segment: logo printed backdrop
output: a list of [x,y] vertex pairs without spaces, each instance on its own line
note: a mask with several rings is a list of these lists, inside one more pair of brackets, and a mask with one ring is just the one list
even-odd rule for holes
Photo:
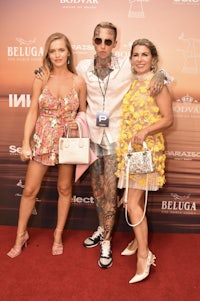
[[[167,182],[163,189],[155,193],[149,193],[148,214],[149,226],[153,231],[166,232],[199,232],[200,202],[200,132],[199,128],[200,116],[200,94],[199,90],[200,70],[200,38],[199,34],[200,22],[200,0],[117,0],[56,0],[35,2],[22,0],[9,0],[0,3],[1,13],[1,40],[0,51],[1,55],[0,66],[1,79],[0,92],[0,135],[1,139],[0,150],[0,223],[6,225],[16,225],[21,194],[23,189],[26,169],[26,163],[21,162],[19,156],[25,117],[30,103],[31,88],[34,75],[33,70],[41,65],[41,60],[45,39],[52,33],[58,31],[65,33],[71,41],[74,50],[76,63],[81,59],[93,57],[94,53],[92,42],[93,30],[97,23],[104,21],[111,21],[117,26],[119,31],[116,52],[118,56],[128,56],[132,42],[136,39],[145,37],[154,42],[160,54],[160,66],[166,70],[174,77],[174,82],[170,86],[174,97],[173,106],[175,119],[173,127],[165,132],[167,163],[166,170]],[[89,173],[85,173],[80,182],[74,185],[71,210],[66,228],[77,229],[94,229],[97,224],[96,211],[90,185]],[[54,227],[56,221],[57,199],[56,183],[57,177],[57,167],[50,168],[37,199],[36,205],[30,221],[30,226]],[[123,210],[120,206],[116,227],[120,230],[125,231],[131,230],[124,221]]]

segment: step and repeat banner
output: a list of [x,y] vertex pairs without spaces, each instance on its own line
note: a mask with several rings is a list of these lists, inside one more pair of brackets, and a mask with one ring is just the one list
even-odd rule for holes
[[[133,41],[139,38],[147,38],[154,42],[160,54],[160,66],[175,78],[170,87],[173,95],[174,125],[165,132],[167,164],[166,169],[167,183],[161,190],[155,193],[149,192],[148,214],[149,226],[152,231],[163,232],[187,232],[200,233],[200,205],[200,31],[200,0],[47,0],[40,1],[6,0],[0,4],[1,23],[0,64],[0,192],[0,225],[17,225],[18,209],[23,188],[27,163],[21,162],[19,156],[23,132],[24,121],[31,101],[31,88],[34,77],[34,69],[41,65],[44,42],[49,35],[58,31],[67,35],[70,40],[74,50],[76,63],[81,59],[94,57],[94,50],[92,44],[93,29],[100,21],[110,21],[118,27],[118,42],[115,51],[119,57],[129,56],[130,48]],[[75,229],[94,229],[97,224],[96,210],[90,184],[90,177],[87,171],[79,182],[73,186],[72,206],[66,228]],[[49,169],[37,198],[36,205],[31,217],[30,226],[49,227],[54,227],[56,222],[57,200],[56,182],[57,178],[57,166]],[[123,208],[119,206],[116,229],[122,231],[130,231],[124,220],[124,213]]]

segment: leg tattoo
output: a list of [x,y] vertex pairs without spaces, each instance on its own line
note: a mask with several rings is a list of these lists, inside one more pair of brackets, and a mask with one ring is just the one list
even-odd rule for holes
[[103,209],[105,201],[104,194],[104,186],[103,167],[104,165],[103,158],[99,158],[94,162],[90,168],[91,183],[97,211],[97,213],[99,221],[99,227],[100,225],[103,229],[104,227],[104,218]]
[[110,239],[115,222],[117,203],[117,179],[115,175],[115,172],[117,168],[117,164],[116,155],[109,155],[98,159],[93,164],[90,169],[91,175],[91,180],[93,192],[95,199],[96,206],[99,220],[99,225],[104,228],[104,239]]
[[115,173],[117,168],[117,164],[116,155],[110,155],[104,157],[104,190],[105,196],[104,217],[104,226],[105,230],[104,237],[106,239],[110,239],[112,234],[113,226],[114,228],[116,214],[117,204],[117,179],[115,175]]

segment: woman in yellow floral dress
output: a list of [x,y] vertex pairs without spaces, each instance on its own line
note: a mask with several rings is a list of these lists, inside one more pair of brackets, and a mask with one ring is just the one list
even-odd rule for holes
[[[86,86],[84,80],[76,74],[74,65],[72,48],[68,39],[63,33],[54,33],[48,37],[44,49],[43,62],[44,80],[35,78],[33,83],[31,103],[26,119],[24,129],[24,134],[20,156],[23,161],[29,160],[25,183],[20,205],[17,233],[15,244],[11,250],[6,254],[10,257],[13,258],[21,254],[23,246],[27,244],[29,237],[27,230],[28,221],[35,204],[36,197],[40,189],[43,178],[50,166],[58,165],[58,149],[59,138],[64,135],[66,123],[73,130],[77,130],[77,126],[75,119],[78,111],[86,112]],[[57,183],[58,195],[58,215],[56,228],[54,232],[54,240],[52,248],[52,255],[59,255],[63,254],[62,234],[66,221],[71,203],[72,191],[72,183],[74,171],[74,165],[64,164],[59,164],[58,167],[58,179]]]
[[[165,182],[165,174],[164,170],[165,166],[164,141],[162,131],[172,125],[173,120],[172,105],[172,100],[167,86],[165,85],[157,96],[153,98],[148,92],[149,83],[157,69],[158,57],[157,51],[152,42],[146,39],[139,39],[134,42],[132,46],[130,57],[132,69],[136,76],[136,80],[134,80],[127,94],[124,96],[122,108],[122,119],[121,123],[117,150],[118,164],[117,176],[119,177],[118,188],[125,188],[126,178],[124,164],[124,156],[127,152],[129,142],[131,142],[132,146],[135,151],[141,151],[143,141],[145,141],[148,147],[153,153],[153,159],[155,167],[155,171],[148,174],[148,190],[155,191],[162,187]],[[155,264],[155,257],[148,247],[148,229],[146,217],[144,217],[143,221],[135,227],[133,227],[135,238],[122,253],[122,255],[131,255],[137,252],[137,268],[135,276],[128,283],[132,283],[140,281],[146,278],[149,274],[151,264]],[[144,196],[146,188],[146,183],[147,179],[146,175],[139,174],[135,175],[129,175],[128,204],[127,206],[129,217],[132,223],[137,224],[143,215],[144,205]]]

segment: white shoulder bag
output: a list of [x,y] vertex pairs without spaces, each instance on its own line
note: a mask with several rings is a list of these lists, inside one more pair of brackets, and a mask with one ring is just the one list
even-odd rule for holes
[[[126,179],[125,195],[124,199],[125,207],[125,217],[128,225],[132,227],[135,227],[139,225],[143,220],[145,216],[146,212],[148,196],[148,173],[150,173],[154,171],[154,166],[152,157],[152,153],[148,148],[145,141],[144,143],[143,141],[143,147],[144,151],[138,152],[133,152],[132,148],[131,143],[129,143],[128,152],[125,156]],[[142,217],[139,222],[135,224],[131,224],[128,220],[128,214],[127,210],[128,200],[129,178],[129,174],[146,174],[146,185],[145,198],[144,211]]]

